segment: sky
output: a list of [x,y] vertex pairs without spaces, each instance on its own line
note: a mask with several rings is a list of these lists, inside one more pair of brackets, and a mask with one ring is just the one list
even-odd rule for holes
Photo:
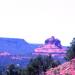
[[75,0],[0,0],[0,37],[18,38],[22,38],[26,40],[27,42],[32,43],[44,43],[44,40],[54,35],[55,37],[60,39],[62,44],[67,46],[72,40],[74,36],[75,38],[75,27],[74,29],[75,23]]

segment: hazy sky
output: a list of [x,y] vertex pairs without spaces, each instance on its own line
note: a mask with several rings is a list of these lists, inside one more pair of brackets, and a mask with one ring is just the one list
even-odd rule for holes
[[59,38],[62,42],[63,45],[69,45],[69,44],[73,37],[75,37],[75,27],[74,29],[75,21],[75,0],[0,0],[0,37],[10,37],[23,38],[29,42],[34,43],[43,43],[45,39],[51,36],[52,35],[56,36],[56,38]]

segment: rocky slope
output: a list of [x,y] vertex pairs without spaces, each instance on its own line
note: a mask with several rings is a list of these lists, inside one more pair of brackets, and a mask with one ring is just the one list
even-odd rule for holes
[[63,64],[58,66],[59,67],[53,68],[52,68],[48,70],[47,71],[45,75],[75,75],[75,59],[72,59],[72,60]]

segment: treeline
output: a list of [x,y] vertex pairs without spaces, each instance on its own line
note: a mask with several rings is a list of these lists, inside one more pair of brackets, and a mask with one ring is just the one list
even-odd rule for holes
[[50,56],[52,55],[46,56],[44,56],[40,55],[36,57],[31,59],[29,63],[26,68],[21,69],[19,66],[20,65],[16,65],[12,64],[8,66],[4,72],[0,72],[2,73],[0,75],[45,75],[43,74],[47,71],[45,70],[49,70],[48,69],[53,67],[53,68],[59,65],[61,63],[58,61],[52,60],[54,59]]

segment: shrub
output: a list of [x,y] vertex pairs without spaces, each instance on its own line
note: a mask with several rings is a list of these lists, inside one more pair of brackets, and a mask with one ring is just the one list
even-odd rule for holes
[[65,59],[68,61],[74,58],[75,56],[75,38],[74,38],[71,43],[70,47],[68,49],[66,54]]

